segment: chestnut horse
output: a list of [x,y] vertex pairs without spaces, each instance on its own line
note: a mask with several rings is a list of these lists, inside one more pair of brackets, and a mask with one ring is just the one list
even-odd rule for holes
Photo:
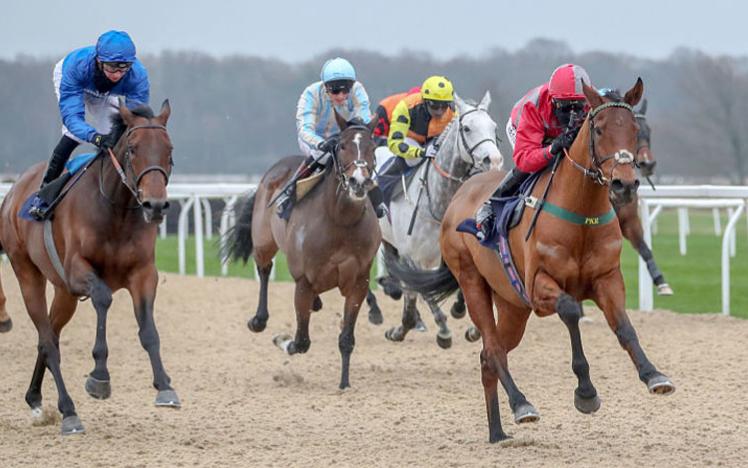
[[[25,398],[36,418],[42,414],[42,383],[46,369],[50,370],[58,390],[58,409],[63,414],[62,434],[82,433],[84,429],[62,378],[60,344],[61,330],[74,315],[79,298],[90,298],[96,311],[97,328],[93,355],[95,367],[86,380],[85,390],[94,398],[105,399],[111,395],[110,375],[107,366],[106,319],[114,291],[125,287],[131,295],[141,343],[149,356],[153,372],[153,385],[158,391],[155,405],[177,407],[180,403],[162,363],[159,338],[153,315],[158,276],[154,261],[157,228],[168,205],[166,188],[171,171],[172,146],[165,126],[170,114],[170,105],[165,101],[158,117],[146,106],[130,111],[120,100],[119,113],[114,119],[112,132],[119,138],[113,152],[100,154],[56,208],[52,220],[41,223],[22,219],[19,214],[22,204],[39,186],[45,168],[43,164],[35,165],[20,177],[3,201],[0,211],[0,244],[8,255],[18,281],[27,310],[38,332],[38,354],[31,382]],[[45,292],[47,280],[54,286],[54,298],[48,313]],[[46,229],[51,229],[52,237],[45,240]],[[6,301],[0,288],[0,305]],[[49,242],[51,253],[44,245]]]
[[369,291],[369,272],[381,240],[379,226],[367,194],[373,188],[374,156],[375,143],[372,134],[376,121],[367,126],[346,122],[336,113],[336,119],[341,132],[338,147],[332,159],[332,167],[327,166],[323,180],[302,199],[293,210],[287,222],[278,217],[274,205],[268,205],[304,159],[299,156],[286,157],[275,164],[264,174],[255,193],[242,206],[236,205],[240,211],[235,228],[227,234],[227,254],[247,261],[250,255],[254,256],[260,279],[259,300],[255,316],[247,323],[251,331],[260,332],[264,330],[269,316],[267,306],[267,288],[274,257],[279,249],[286,254],[289,271],[295,282],[294,304],[297,321],[295,340],[284,334],[273,338],[274,343],[289,354],[304,353],[310,348],[309,325],[311,311],[322,307],[318,294],[336,287],[345,298],[343,324],[339,339],[339,348],[342,358],[340,389],[349,387],[349,362],[355,343],[354,330],[358,312]]
[[[388,261],[388,270],[409,286],[436,299],[444,298],[459,287],[463,291],[470,316],[479,329],[483,344],[480,360],[489,428],[489,441],[494,442],[507,438],[500,423],[497,384],[499,379],[507,393],[516,423],[538,420],[538,414],[515,384],[507,366],[507,354],[520,343],[528,319],[533,309],[539,317],[557,313],[571,334],[572,368],[579,381],[575,393],[575,408],[584,413],[596,412],[601,404],[590,378],[588,362],[583,352],[579,326],[582,309],[580,301],[591,298],[601,309],[620,344],[629,354],[641,379],[652,393],[669,394],[676,388],[647,358],[625,311],[625,290],[620,268],[621,232],[612,210],[609,192],[614,192],[617,199],[630,202],[638,187],[634,166],[638,127],[632,107],[642,98],[643,86],[640,78],[620,103],[601,97],[594,88],[584,85],[583,89],[591,110],[567,156],[559,161],[555,183],[548,194],[546,205],[534,205],[543,210],[529,239],[524,240],[535,211],[527,208],[519,225],[508,234],[515,265],[526,288],[528,303],[513,288],[497,253],[493,255],[471,235],[455,230],[463,220],[470,218],[495,187],[503,175],[490,172],[470,178],[457,192],[445,214],[440,239],[442,254],[446,264],[436,272],[419,271],[406,264]],[[539,198],[553,171],[547,171],[540,178],[532,193]],[[498,308],[498,320],[494,317],[493,304]],[[567,218],[556,216],[560,210]],[[580,221],[568,221],[576,216]]]
[[[646,263],[648,270],[659,295],[672,295],[673,291],[656,264],[651,249],[645,242],[641,222],[638,211],[638,196],[630,203],[619,203],[613,196],[611,199],[620,223],[622,234],[631,244]],[[639,128],[637,139],[636,161],[641,175],[648,178],[653,175],[656,162],[651,150],[651,130],[646,120],[647,100],[643,99],[641,107],[637,109],[635,115]]]

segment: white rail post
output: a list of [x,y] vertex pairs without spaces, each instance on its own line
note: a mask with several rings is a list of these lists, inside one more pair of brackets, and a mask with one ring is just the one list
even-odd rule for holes
[[678,220],[679,242],[679,248],[681,256],[685,256],[687,252],[686,237],[690,233],[690,228],[688,220],[688,212],[687,208],[677,208]]
[[715,236],[720,236],[722,231],[721,226],[720,210],[716,207],[712,209],[714,224],[714,228]]
[[178,247],[179,269],[179,274],[184,275],[186,274],[186,239],[188,236],[188,217],[189,211],[194,203],[195,199],[191,197],[184,202],[180,199],[181,208],[178,221]]
[[196,275],[200,278],[204,276],[204,255],[202,215],[202,207],[201,198],[195,194],[195,201],[193,205],[193,219],[195,235],[196,270]]
[[159,226],[160,238],[164,240],[167,236],[167,217],[165,214]]
[[204,210],[205,214],[205,238],[208,240],[212,240],[212,209],[210,204],[210,200],[207,198],[202,198],[202,206]]
[[[639,295],[639,309],[645,311],[649,311],[653,310],[653,292],[648,270],[646,264],[642,258],[638,255],[639,273],[638,283]],[[640,214],[644,237],[645,242],[653,249],[651,240],[652,236],[651,230],[652,228],[652,223],[654,219],[650,217],[649,205],[646,199],[640,199]]]
[[737,221],[743,211],[744,207],[745,206],[741,205],[736,208],[734,212],[730,217],[726,226],[722,244],[722,314],[726,315],[730,315],[730,266],[729,243],[729,239],[734,233]]
[[226,276],[228,273],[228,264],[230,259],[226,256],[222,255],[225,249],[225,236],[228,230],[233,224],[230,224],[235,204],[238,198],[239,197],[235,195],[225,199],[225,206],[221,215],[220,226],[219,230],[221,251],[222,254],[221,259],[221,272],[222,276]]
[[[736,235],[737,229],[735,229],[731,234],[729,239],[730,243],[730,257],[735,257],[736,253]],[[734,210],[733,208],[728,208],[727,210],[728,216],[728,220],[733,216]]]

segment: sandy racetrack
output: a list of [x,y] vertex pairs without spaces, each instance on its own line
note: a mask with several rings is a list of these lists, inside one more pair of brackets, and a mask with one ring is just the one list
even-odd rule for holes
[[[182,277],[162,273],[156,317],[165,365],[184,404],[181,410],[155,408],[149,361],[140,345],[128,295],[116,294],[108,327],[112,398],[101,402],[88,397],[82,385],[92,367],[95,315],[89,303],[82,304],[61,338],[63,375],[88,433],[62,438],[58,424],[32,427],[29,409],[23,399],[36,357],[36,333],[21,303],[18,287],[9,266],[2,265],[2,278],[15,327],[9,334],[0,334],[0,465],[81,466],[193,466],[197,465],[286,466],[643,466],[745,466],[748,455],[748,399],[744,396],[748,372],[748,321],[716,316],[684,316],[666,312],[630,314],[645,350],[656,365],[672,378],[678,389],[672,397],[650,396],[598,311],[591,312],[594,323],[583,324],[582,334],[593,380],[603,401],[602,409],[592,417],[578,413],[573,406],[574,375],[571,370],[568,333],[557,317],[531,319],[522,345],[510,355],[510,367],[519,386],[542,415],[538,424],[514,425],[504,392],[499,393],[503,424],[512,441],[489,445],[478,365],[479,343],[471,344],[461,338],[469,319],[449,321],[455,335],[454,348],[444,351],[435,346],[433,321],[424,315],[430,331],[410,334],[403,344],[385,342],[384,330],[399,321],[400,303],[381,299],[386,325],[377,327],[368,324],[365,310],[360,316],[351,368],[352,389],[340,393],[337,388],[340,365],[336,339],[342,302],[337,293],[324,294],[325,308],[312,316],[312,347],[307,354],[290,358],[271,344],[273,333],[294,331],[291,284],[280,283],[270,285],[270,321],[264,333],[252,334],[244,324],[255,308],[258,284],[248,280]],[[55,408],[57,395],[49,372],[44,381],[45,407]]]

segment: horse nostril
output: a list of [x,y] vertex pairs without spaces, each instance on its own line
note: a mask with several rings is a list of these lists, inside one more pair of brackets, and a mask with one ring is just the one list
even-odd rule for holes
[[150,201],[146,200],[147,201],[143,201],[142,205],[144,209],[149,210],[153,209],[152,208],[152,204]]
[[170,207],[170,203],[167,199],[167,201],[165,201],[162,207],[163,212],[164,211],[167,211]]
[[624,185],[622,181],[619,179],[613,179],[611,183],[611,190],[616,193],[620,193],[624,189]]
[[640,183],[639,179],[635,179],[634,184],[634,191],[638,190]]
[[484,156],[482,163],[484,167],[490,167],[491,163],[491,158],[487,156],[485,158]]

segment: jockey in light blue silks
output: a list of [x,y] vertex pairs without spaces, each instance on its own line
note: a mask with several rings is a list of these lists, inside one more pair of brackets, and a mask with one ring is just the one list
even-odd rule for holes
[[[320,75],[321,80],[313,83],[304,89],[298,101],[296,115],[296,124],[300,149],[307,158],[298,170],[294,178],[298,180],[309,175],[316,169],[325,165],[338,142],[339,127],[336,122],[333,109],[346,121],[357,120],[366,125],[372,121],[369,98],[363,85],[356,80],[356,72],[348,60],[338,57],[329,60],[323,65]],[[284,212],[291,197],[287,189],[277,200],[278,212]],[[383,214],[377,209],[378,217]],[[374,203],[376,208],[380,203]]]
[[54,201],[62,187],[51,183],[60,176],[73,150],[81,143],[88,142],[102,149],[112,147],[116,142],[107,137],[111,128],[111,116],[118,113],[118,97],[123,96],[130,108],[149,103],[149,81],[146,69],[136,57],[136,48],[129,35],[122,31],[108,31],[100,36],[96,45],[74,50],[54,66],[53,80],[62,120],[62,137],[53,151],[38,194],[39,201],[29,212],[37,218],[43,218],[46,208]]

